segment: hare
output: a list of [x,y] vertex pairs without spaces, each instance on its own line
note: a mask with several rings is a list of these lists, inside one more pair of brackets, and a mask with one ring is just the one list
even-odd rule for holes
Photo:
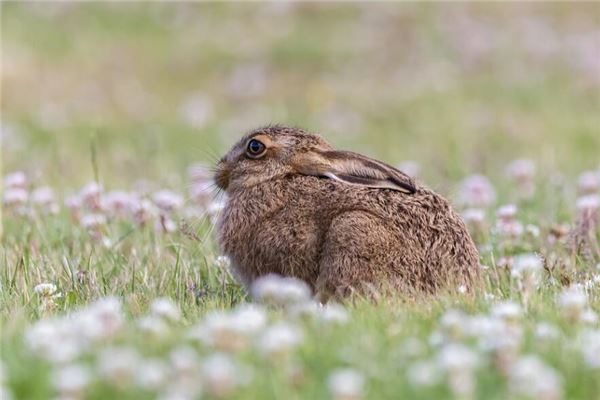
[[382,162],[353,152],[336,150],[321,137],[300,129],[278,126],[269,126],[248,133],[217,163],[215,177],[216,185],[227,193],[227,200],[217,223],[218,241],[223,252],[230,257],[234,272],[247,288],[258,277],[271,273],[303,279],[322,298],[389,289],[410,293],[433,293],[446,286],[471,288],[478,275],[478,252],[463,222],[444,198],[419,184],[402,172]]

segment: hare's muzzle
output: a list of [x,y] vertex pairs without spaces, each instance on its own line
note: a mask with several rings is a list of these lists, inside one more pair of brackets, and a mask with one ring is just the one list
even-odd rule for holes
[[226,190],[229,185],[230,175],[230,169],[227,163],[224,159],[221,159],[216,166],[214,180],[218,187],[224,190]]

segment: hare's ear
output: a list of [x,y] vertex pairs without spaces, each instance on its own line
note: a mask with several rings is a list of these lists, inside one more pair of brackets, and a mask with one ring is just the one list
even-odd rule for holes
[[410,194],[416,193],[416,188],[414,182],[410,177],[398,170],[384,163],[356,153],[344,151],[326,151],[315,153],[309,153],[298,162],[296,169],[301,173],[311,175],[327,177],[334,180],[348,184],[372,188],[390,189]]

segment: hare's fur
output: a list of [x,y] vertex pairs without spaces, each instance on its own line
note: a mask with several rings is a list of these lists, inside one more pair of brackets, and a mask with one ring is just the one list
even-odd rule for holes
[[[296,129],[276,127],[268,127],[247,134],[219,164],[216,179],[228,193],[227,203],[218,221],[218,239],[223,252],[231,258],[232,264],[240,280],[247,285],[260,276],[271,273],[301,278],[322,295],[344,295],[354,290],[361,292],[368,288],[395,288],[399,290],[433,292],[442,287],[464,285],[469,289],[478,275],[478,252],[463,222],[443,197],[402,175],[415,190],[412,194],[390,189],[357,185],[299,171],[311,170],[308,166],[297,166],[307,157],[294,158],[299,153],[328,150],[330,146],[318,136]],[[260,132],[280,145],[273,147],[273,160],[246,160],[241,153],[247,140]],[[263,161],[264,169],[254,168]],[[244,174],[260,175],[250,177]]]

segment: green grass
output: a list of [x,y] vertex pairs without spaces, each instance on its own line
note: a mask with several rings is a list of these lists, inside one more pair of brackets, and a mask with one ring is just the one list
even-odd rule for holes
[[[428,299],[384,298],[377,305],[360,299],[346,304],[350,320],[340,325],[291,318],[285,310],[268,310],[269,322],[294,320],[305,336],[288,361],[268,362],[252,344],[232,357],[250,372],[250,381],[231,398],[330,398],[326,379],[335,368],[351,367],[365,376],[364,398],[456,398],[445,378],[431,387],[415,385],[406,375],[416,361],[436,358],[444,344],[435,344],[436,332],[445,330],[439,319],[451,308],[487,315],[497,302],[508,299],[523,305],[524,312],[517,324],[524,332],[516,355],[535,354],[561,376],[563,399],[600,399],[598,372],[584,362],[577,340],[584,331],[598,330],[598,322],[569,322],[558,309],[556,299],[567,285],[599,277],[598,218],[589,230],[589,242],[573,253],[568,237],[556,244],[547,239],[560,223],[578,232],[578,174],[600,167],[600,96],[598,71],[589,68],[590,51],[598,7],[592,4],[563,5],[445,4],[298,4],[289,8],[270,4],[74,4],[45,4],[2,2],[2,172],[25,171],[31,180],[29,188],[50,185],[61,200],[97,177],[107,190],[131,190],[140,179],[150,181],[152,189],[169,188],[187,196],[186,167],[195,161],[214,162],[243,132],[274,121],[319,131],[336,146],[375,156],[393,164],[412,159],[420,165],[422,181],[456,201],[460,180],[471,173],[484,173],[494,183],[498,201],[486,208],[485,228],[477,237],[486,281],[474,296],[450,294]],[[172,217],[191,226],[192,236],[181,229],[169,234],[157,233],[152,225],[141,228],[126,219],[110,221],[101,233],[112,242],[108,247],[97,242],[62,208],[56,216],[35,212],[25,218],[10,208],[3,209],[3,233],[0,255],[0,311],[3,385],[18,399],[43,399],[55,396],[51,375],[60,369],[29,350],[23,336],[37,321],[73,312],[111,294],[122,299],[127,323],[116,336],[90,348],[80,361],[94,370],[96,355],[105,347],[116,344],[136,349],[141,355],[166,360],[172,349],[189,344],[204,361],[215,349],[190,340],[187,331],[214,310],[228,311],[251,300],[228,272],[214,265],[219,252],[209,221],[187,217],[182,209]],[[542,282],[526,304],[515,280],[501,264],[502,257],[535,252],[546,260]],[[489,353],[473,350],[480,356],[472,398],[503,399],[517,396]],[[136,323],[156,297],[170,297],[182,311],[182,320],[171,324],[165,337],[157,339],[140,332]],[[519,222],[539,226],[542,235],[507,241],[493,234],[495,206],[516,202]],[[537,164],[536,195],[525,201],[504,170],[516,158],[529,158]],[[85,398],[154,398],[156,394],[130,385],[116,386],[94,374]],[[183,103],[200,92],[212,104],[206,121],[194,127],[181,113]],[[55,283],[62,294],[52,310],[44,310],[34,287],[43,282]],[[558,328],[557,338],[543,340],[535,335],[536,326],[544,321]],[[600,314],[600,282],[588,290],[588,308]],[[264,80],[252,96],[233,89],[237,73],[241,86]],[[423,343],[423,354],[406,355],[406,342],[415,337]],[[445,339],[443,343],[458,341],[477,350],[474,338]],[[537,32],[544,38],[528,44]],[[556,47],[544,54],[546,43]]]

